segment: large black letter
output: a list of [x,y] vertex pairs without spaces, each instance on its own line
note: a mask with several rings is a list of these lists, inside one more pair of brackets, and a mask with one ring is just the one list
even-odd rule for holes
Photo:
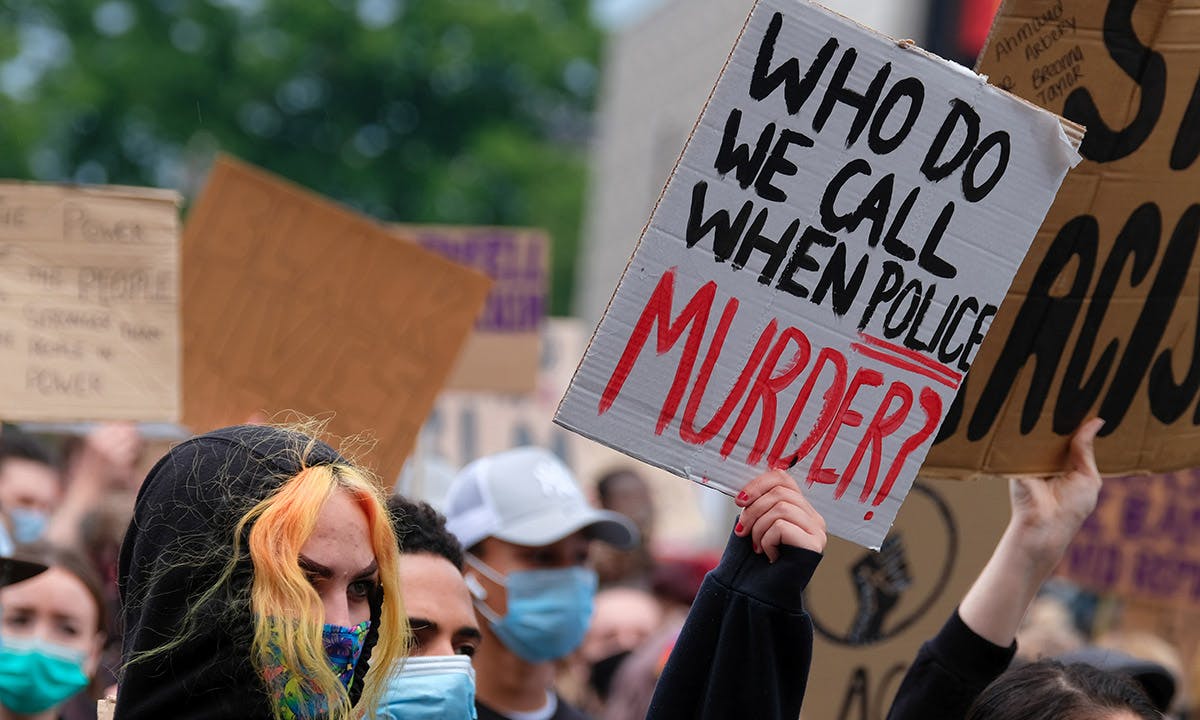
[[[1132,15],[1137,0],[1109,0],[1104,22],[1103,34],[1105,45],[1112,59],[1141,89],[1136,117],[1122,130],[1112,130],[1102,118],[1090,92],[1085,88],[1076,89],[1065,99],[1062,115],[1087,127],[1087,132],[1080,148],[1081,154],[1089,160],[1101,163],[1114,161],[1134,153],[1152,133],[1163,108],[1166,88],[1166,67],[1163,57],[1142,44],[1133,28]],[[1114,422],[1105,427],[1115,427]]]

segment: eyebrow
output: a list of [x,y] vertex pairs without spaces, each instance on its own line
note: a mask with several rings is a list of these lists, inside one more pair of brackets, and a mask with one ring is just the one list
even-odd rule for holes
[[[328,567],[316,562],[300,553],[298,557],[298,563],[302,570],[323,579],[331,579],[334,575],[333,570]],[[370,564],[361,570],[354,574],[355,579],[361,579],[375,574],[378,570],[378,564],[377,559],[373,559]]]
[[[436,632],[439,627],[438,623],[426,618],[411,616],[408,618],[409,626],[415,630],[432,630]],[[462,626],[453,633],[454,637],[459,638],[482,639],[482,633],[478,628],[470,626]]]

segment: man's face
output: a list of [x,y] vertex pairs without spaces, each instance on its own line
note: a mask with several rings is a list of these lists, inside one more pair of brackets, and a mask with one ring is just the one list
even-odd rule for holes
[[0,508],[6,510],[19,509],[51,513],[57,504],[60,492],[58,472],[53,468],[42,463],[22,458],[9,458],[0,465]]
[[[480,559],[498,573],[505,576],[518,571],[557,569],[584,566],[588,560],[589,542],[581,530],[551,544],[543,546],[524,546],[489,537],[482,541]],[[478,572],[475,576],[486,591],[486,604],[497,614],[503,616],[507,611],[505,588]]]
[[415,644],[411,654],[418,657],[429,656],[464,655],[473,656],[482,638],[468,588],[461,573],[449,560],[432,553],[421,552],[400,555],[400,578],[405,608],[415,639]]

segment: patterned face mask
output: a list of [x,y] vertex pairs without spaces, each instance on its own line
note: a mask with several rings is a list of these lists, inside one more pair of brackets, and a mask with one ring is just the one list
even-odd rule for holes
[[[283,720],[312,720],[326,717],[328,710],[327,699],[314,691],[307,679],[296,675],[285,667],[281,649],[273,636],[270,646],[271,657],[264,667],[264,675],[269,691],[280,707]],[[332,671],[348,689],[358,661],[361,655],[365,638],[370,627],[370,621],[364,621],[358,625],[350,627],[326,624],[323,628],[322,636],[324,648]]]

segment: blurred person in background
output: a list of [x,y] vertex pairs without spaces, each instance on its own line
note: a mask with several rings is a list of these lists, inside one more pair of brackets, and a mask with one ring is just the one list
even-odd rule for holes
[[51,517],[59,505],[62,492],[62,480],[60,472],[48,448],[34,437],[8,426],[0,436],[0,508],[5,520],[5,533],[0,533],[0,554],[11,555],[14,543],[30,543],[43,538]]
[[83,545],[82,529],[87,516],[111,502],[117,502],[131,509],[140,480],[137,471],[144,447],[144,442],[135,424],[127,421],[100,424],[83,438],[74,438],[64,444],[65,490],[46,531],[46,538],[54,543],[66,546],[79,547]]
[[107,630],[105,601],[99,581],[86,559],[75,551],[42,543],[20,546],[14,557],[21,561],[43,565],[48,569],[32,578],[0,589],[0,718],[23,718],[35,720],[57,720],[67,701],[78,695],[83,706],[92,708],[90,717],[94,718],[96,694],[85,693],[97,673]]
[[[1176,717],[1186,715],[1191,707],[1191,694],[1184,663],[1180,651],[1175,645],[1159,635],[1147,631],[1125,630],[1114,630],[1101,635],[1092,643],[1099,649],[1121,652],[1133,658],[1160,666],[1170,675],[1175,691],[1160,705],[1169,716]],[[1154,700],[1155,694],[1147,688],[1147,693]]]
[[603,710],[614,675],[625,660],[651,636],[657,632],[664,620],[664,612],[660,603],[650,592],[638,588],[618,586],[600,590],[596,595],[591,623],[580,648],[565,661],[560,683],[560,691],[591,716],[599,716]]
[[630,519],[638,530],[638,540],[634,546],[628,549],[619,549],[610,545],[598,543],[592,546],[592,561],[598,575],[600,586],[625,585],[643,588],[650,588],[655,562],[651,547],[655,529],[656,509],[649,485],[640,474],[630,469],[620,469],[605,473],[596,482],[596,494],[600,508],[621,514]]
[[540,448],[524,447],[488,456],[471,463],[457,475],[446,498],[447,526],[467,550],[465,574],[484,637],[475,656],[478,718],[484,720],[577,720],[587,717],[555,693],[555,662],[573,652],[582,641],[590,621],[597,584],[596,572],[587,566],[590,542],[598,540],[620,548],[633,547],[638,531],[629,519],[614,512],[590,508],[571,472],[552,454]]
[[154,466],[142,486],[120,556],[124,659],[115,715],[123,720],[210,720],[235,717],[241,720],[350,719],[375,711],[393,668],[402,660],[410,640],[400,591],[398,542],[378,482],[315,436],[314,431],[239,425],[211,432],[177,445]]
[[1046,658],[1051,658],[1080,649],[1086,644],[1086,638],[1073,624],[1070,609],[1057,597],[1046,595],[1039,595],[1031,604],[1016,635],[1017,650],[1016,657],[1026,663]]
[[476,717],[474,673],[471,661],[482,639],[469,591],[463,576],[463,551],[457,539],[445,528],[445,518],[428,504],[393,495],[388,502],[401,552],[399,563],[401,590],[413,640],[409,655],[398,672],[392,674],[375,718],[382,720],[470,720]]

